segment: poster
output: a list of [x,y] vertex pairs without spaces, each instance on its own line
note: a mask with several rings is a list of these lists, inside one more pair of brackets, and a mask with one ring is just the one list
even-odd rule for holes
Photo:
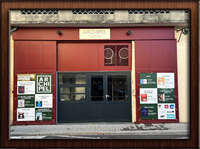
[[155,88],[140,88],[140,104],[144,104],[155,103],[159,102],[157,100],[157,89]]
[[176,112],[175,105],[176,104],[172,103],[168,104],[170,103],[166,104],[158,104],[158,119],[176,119],[176,118],[175,112],[176,114],[175,110]]
[[157,73],[157,88],[174,88],[174,73]]
[[35,108],[17,108],[17,121],[35,121]]
[[35,106],[35,96],[33,95],[19,95],[17,96],[18,104],[18,108],[23,108],[21,107],[30,108]]
[[140,107],[140,116],[142,120],[153,120],[158,119],[157,108],[157,104],[141,104]]
[[175,102],[174,99],[174,89],[170,89],[168,88],[166,89],[158,88],[158,103],[174,103]]
[[35,107],[38,108],[52,108],[53,106],[53,94],[36,94],[35,97]]
[[17,81],[17,95],[31,94],[35,94],[35,81]]
[[37,77],[36,81],[37,87],[36,86],[37,90],[36,88],[36,93],[52,93],[52,75],[50,74],[38,74]]
[[35,118],[37,121],[44,120],[52,120],[52,109],[50,108],[46,109],[48,108],[44,109],[40,108],[41,109],[36,109]]
[[156,88],[157,86],[157,78],[156,73],[140,73],[140,88]]
[[35,81],[36,75],[37,74],[18,74],[17,76],[17,80],[20,81]]

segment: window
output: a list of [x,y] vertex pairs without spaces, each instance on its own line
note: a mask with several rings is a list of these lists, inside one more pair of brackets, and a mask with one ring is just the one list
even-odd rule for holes
[[60,73],[59,76],[59,89],[60,101],[80,101],[85,100],[86,96],[86,75],[80,74],[74,74],[64,73]]
[[105,45],[104,48],[104,65],[107,66],[128,66],[128,57],[129,57],[128,53],[129,53],[128,49],[128,45],[115,45],[117,46],[109,45]]

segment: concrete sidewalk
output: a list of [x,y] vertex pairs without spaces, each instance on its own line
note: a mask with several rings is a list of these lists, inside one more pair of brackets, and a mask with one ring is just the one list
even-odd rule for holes
[[173,123],[151,124],[145,124],[123,123],[65,123],[67,124],[45,125],[28,125],[14,126],[10,126],[10,139],[39,139],[43,138],[50,139],[61,139],[59,138],[68,139],[75,139],[73,138],[80,139],[136,139],[134,138],[143,139],[153,139],[151,138],[164,139],[168,138],[175,139],[189,139],[189,132],[190,128],[188,123]]

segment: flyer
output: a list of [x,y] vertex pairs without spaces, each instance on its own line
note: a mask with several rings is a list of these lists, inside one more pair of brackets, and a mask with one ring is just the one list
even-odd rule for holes
[[157,86],[157,77],[156,73],[140,73],[140,88],[156,88]]
[[52,93],[52,75],[50,74],[37,74],[36,81],[37,86],[36,93],[42,93],[40,94],[45,93]]
[[31,94],[35,94],[35,81],[17,81],[17,95]]
[[17,108],[17,121],[35,121],[35,108]]
[[174,95],[174,89],[164,89],[158,88],[158,103],[174,103],[175,102]]
[[173,103],[169,103],[171,104],[158,104],[158,119],[176,119],[176,113],[175,104]]
[[35,96],[33,95],[18,95],[17,97],[18,103],[18,107],[23,107],[27,108],[28,106],[28,108],[35,107]]
[[52,108],[53,106],[53,94],[36,94],[35,97],[35,107],[38,108]]
[[174,73],[157,73],[157,88],[174,88],[175,84],[174,86]]
[[153,120],[158,119],[157,108],[157,104],[141,104],[140,107],[140,116],[142,120]]
[[20,81],[35,81],[36,78],[36,74],[17,74],[17,80]]
[[140,88],[140,104],[147,104],[154,103],[158,103],[157,96],[157,89],[155,88]]
[[44,109],[36,109],[35,119],[38,121],[43,120],[52,120],[52,109],[50,108],[46,109],[48,108]]

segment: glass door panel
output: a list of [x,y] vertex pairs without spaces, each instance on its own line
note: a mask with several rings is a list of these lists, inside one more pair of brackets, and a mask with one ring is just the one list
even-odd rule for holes
[[103,83],[104,85],[103,81],[103,79],[104,81],[103,76],[91,76],[91,101],[103,101],[104,99],[104,89],[103,85],[104,87]]

